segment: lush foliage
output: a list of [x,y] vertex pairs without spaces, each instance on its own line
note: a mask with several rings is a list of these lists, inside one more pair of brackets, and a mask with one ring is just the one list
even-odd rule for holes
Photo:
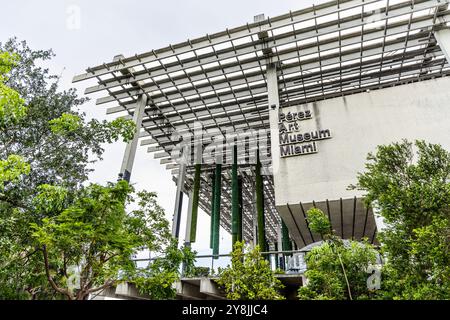
[[[30,226],[33,231],[32,235],[42,252],[46,275],[54,290],[64,295],[69,299],[84,299],[91,294],[113,285],[119,280],[121,272],[131,272],[137,269],[131,257],[141,249],[146,248],[157,252],[162,250],[170,238],[168,223],[164,216],[164,212],[156,203],[154,194],[144,192],[138,193],[139,203],[139,209],[127,213],[125,207],[131,195],[132,189],[126,181],[122,181],[106,186],[92,185],[82,190],[73,203],[59,214],[50,218],[43,218],[41,225],[34,223]],[[67,197],[67,191],[62,189],[49,186],[40,189],[42,193],[36,197],[36,208],[43,210],[57,210]],[[80,270],[79,275],[79,286],[75,288],[68,287],[68,267],[75,267]]]
[[163,251],[161,256],[153,260],[148,266],[149,267],[137,271],[130,277],[132,282],[134,282],[141,294],[146,295],[155,300],[172,299],[176,298],[176,289],[173,285],[178,281],[179,281],[182,275],[186,277],[192,276],[195,260],[195,253],[188,247],[183,247],[179,250],[177,241],[173,240],[169,246]]
[[43,51],[32,51],[24,41],[20,43],[13,39],[0,45],[0,81],[2,85],[0,93],[0,159],[6,159],[12,155],[20,155],[31,168],[30,172],[19,181],[10,185],[0,198],[6,204],[29,206],[38,186],[43,184],[62,185],[70,189],[76,189],[87,180],[90,170],[89,165],[103,154],[103,144],[117,141],[121,136],[126,142],[132,138],[136,130],[133,122],[121,119],[110,122],[94,120],[86,121],[84,115],[76,110],[86,99],[80,99],[74,89],[63,91],[58,90],[58,76],[53,75],[39,65],[53,57],[51,50]]
[[0,191],[3,191],[6,183],[13,183],[17,181],[23,175],[29,174],[30,170],[30,166],[24,161],[22,157],[15,155],[11,155],[5,160],[0,160]]
[[244,243],[240,242],[236,242],[233,248],[231,265],[224,269],[219,270],[219,277],[216,282],[225,289],[227,298],[233,300],[281,300],[285,298],[278,292],[284,287],[281,283],[275,276],[270,267],[269,263],[261,254],[258,246],[245,252]]
[[319,209],[315,208],[311,208],[307,213],[307,218],[310,229],[315,231],[316,232],[321,235],[322,239],[324,237],[330,237],[333,235],[331,223],[326,215]]
[[9,125],[15,124],[25,116],[27,110],[24,104],[24,100],[20,96],[19,92],[10,87],[6,84],[9,80],[8,75],[17,64],[19,60],[19,56],[16,54],[12,54],[8,52],[0,52],[0,128],[3,129]]
[[307,284],[299,289],[299,298],[306,300],[332,300],[355,299],[367,299],[374,294],[368,289],[367,282],[369,275],[367,272],[368,267],[375,264],[377,259],[377,252],[370,244],[353,241],[343,241],[333,234],[329,220],[321,210],[313,208],[307,212],[307,216],[310,228],[315,232],[320,233],[325,240],[322,245],[313,248],[306,256],[307,270],[305,273],[307,280]]
[[369,154],[365,172],[359,174],[357,187],[367,192],[366,201],[375,204],[386,225],[386,229],[378,235],[382,245],[383,254],[387,257],[387,263],[383,270],[382,292],[384,298],[393,299],[450,299],[450,154],[440,146],[419,141],[412,143],[405,141],[398,143],[378,147],[376,154]]
[[[135,264],[131,259],[136,252],[144,248],[157,252],[162,250],[169,244],[171,237],[163,211],[157,204],[155,194],[146,192],[134,194],[132,188],[125,182],[103,186],[85,183],[90,170],[87,166],[96,158],[101,158],[103,151],[102,144],[117,141],[121,136],[124,141],[132,139],[137,129],[131,121],[120,119],[110,122],[93,120],[86,122],[83,115],[75,110],[85,101],[77,97],[75,90],[58,91],[58,77],[49,74],[48,70],[38,66],[40,62],[50,59],[53,55],[51,51],[32,51],[25,42],[19,43],[13,39],[0,46],[0,257],[0,297],[4,299],[82,299],[120,281],[123,274],[131,274],[137,271]],[[125,211],[125,207],[134,199],[138,199],[137,210]]]

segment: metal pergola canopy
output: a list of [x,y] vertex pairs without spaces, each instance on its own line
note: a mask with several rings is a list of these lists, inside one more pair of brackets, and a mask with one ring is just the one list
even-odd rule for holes
[[[195,122],[199,121],[209,130],[269,129],[268,103],[266,71],[269,64],[277,65],[280,107],[305,103],[449,75],[450,69],[444,55],[434,36],[434,31],[445,26],[449,0],[340,0],[326,3],[220,32],[130,57],[118,56],[111,62],[88,68],[86,73],[74,77],[73,82],[95,79],[96,84],[87,88],[85,94],[104,93],[95,103],[109,105],[106,113],[132,116],[139,96],[147,95],[147,102],[142,127],[141,142],[176,176],[177,165],[170,155],[177,142],[172,140],[172,132],[193,132]],[[272,178],[268,176],[264,179],[268,240],[275,240],[280,219],[276,211]],[[244,209],[245,239],[251,238],[252,230],[253,195],[248,191],[244,191]],[[229,173],[225,172],[223,191],[224,200],[222,222],[225,229],[230,230],[230,200]],[[208,174],[204,171],[200,204],[205,211],[209,213],[211,188]],[[244,167],[241,172],[246,186],[253,185],[252,171]],[[185,190],[192,186],[193,172],[188,170]]]

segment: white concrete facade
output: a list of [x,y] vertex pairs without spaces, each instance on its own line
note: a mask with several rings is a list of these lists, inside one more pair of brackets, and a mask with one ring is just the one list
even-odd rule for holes
[[[296,216],[300,212],[295,207],[301,203],[306,210],[314,201],[318,206],[323,205],[327,199],[336,207],[338,199],[344,199],[344,216],[344,225],[350,223],[349,212],[348,206],[354,198],[358,198],[355,211],[357,216],[364,212],[359,199],[364,195],[361,191],[347,190],[348,185],[356,183],[357,173],[364,171],[367,153],[375,151],[377,145],[387,144],[405,139],[411,140],[422,139],[431,143],[438,143],[450,151],[450,78],[446,77],[342,97],[281,109],[283,113],[311,110],[312,119],[297,122],[301,126],[295,134],[328,129],[331,133],[331,139],[316,141],[317,153],[280,158],[278,167],[274,169],[275,196],[277,208],[287,224],[296,242],[307,244],[312,241],[301,241],[295,231],[295,227],[287,209],[287,203]],[[279,146],[278,135],[272,134],[272,144]]]
[[[348,186],[356,182],[357,173],[363,171],[367,153],[374,151],[377,145],[390,143],[407,139],[422,139],[432,143],[438,143],[450,150],[450,77],[431,80],[343,97],[290,108],[284,108],[283,112],[310,109],[313,115],[311,120],[302,121],[300,131],[309,131],[313,129],[330,129],[332,138],[328,140],[318,141],[318,153],[280,159],[278,171],[274,175],[275,183],[276,205],[282,205],[288,203],[309,202],[328,199],[333,200],[363,195],[359,192],[345,190]],[[272,143],[278,145],[277,137],[272,137]]]

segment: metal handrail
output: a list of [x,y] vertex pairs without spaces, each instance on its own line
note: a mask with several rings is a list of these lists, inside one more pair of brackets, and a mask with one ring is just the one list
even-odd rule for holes
[[[284,255],[289,254],[302,253],[306,253],[310,251],[311,250],[292,250],[286,251],[273,251],[261,252],[261,255],[275,255],[282,254]],[[201,259],[210,258],[231,257],[232,255],[230,252],[229,254],[205,255],[197,255],[196,258]],[[154,257],[152,258],[145,258],[133,259],[131,260],[135,262],[148,261],[152,261],[158,259],[158,257]]]

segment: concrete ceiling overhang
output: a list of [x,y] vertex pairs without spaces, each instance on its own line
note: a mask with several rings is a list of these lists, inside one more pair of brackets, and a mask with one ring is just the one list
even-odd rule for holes
[[355,197],[354,198],[333,200],[328,200],[319,202],[286,204],[282,206],[277,206],[277,209],[290,231],[293,239],[299,248],[302,248],[313,243],[323,240],[320,235],[311,231],[308,224],[307,215],[307,211],[312,208],[317,208],[323,211],[328,217],[331,222],[332,228],[335,234],[343,239],[350,239],[359,240],[366,239],[369,243],[376,244],[376,236],[377,228],[372,208],[365,205],[363,199]]

